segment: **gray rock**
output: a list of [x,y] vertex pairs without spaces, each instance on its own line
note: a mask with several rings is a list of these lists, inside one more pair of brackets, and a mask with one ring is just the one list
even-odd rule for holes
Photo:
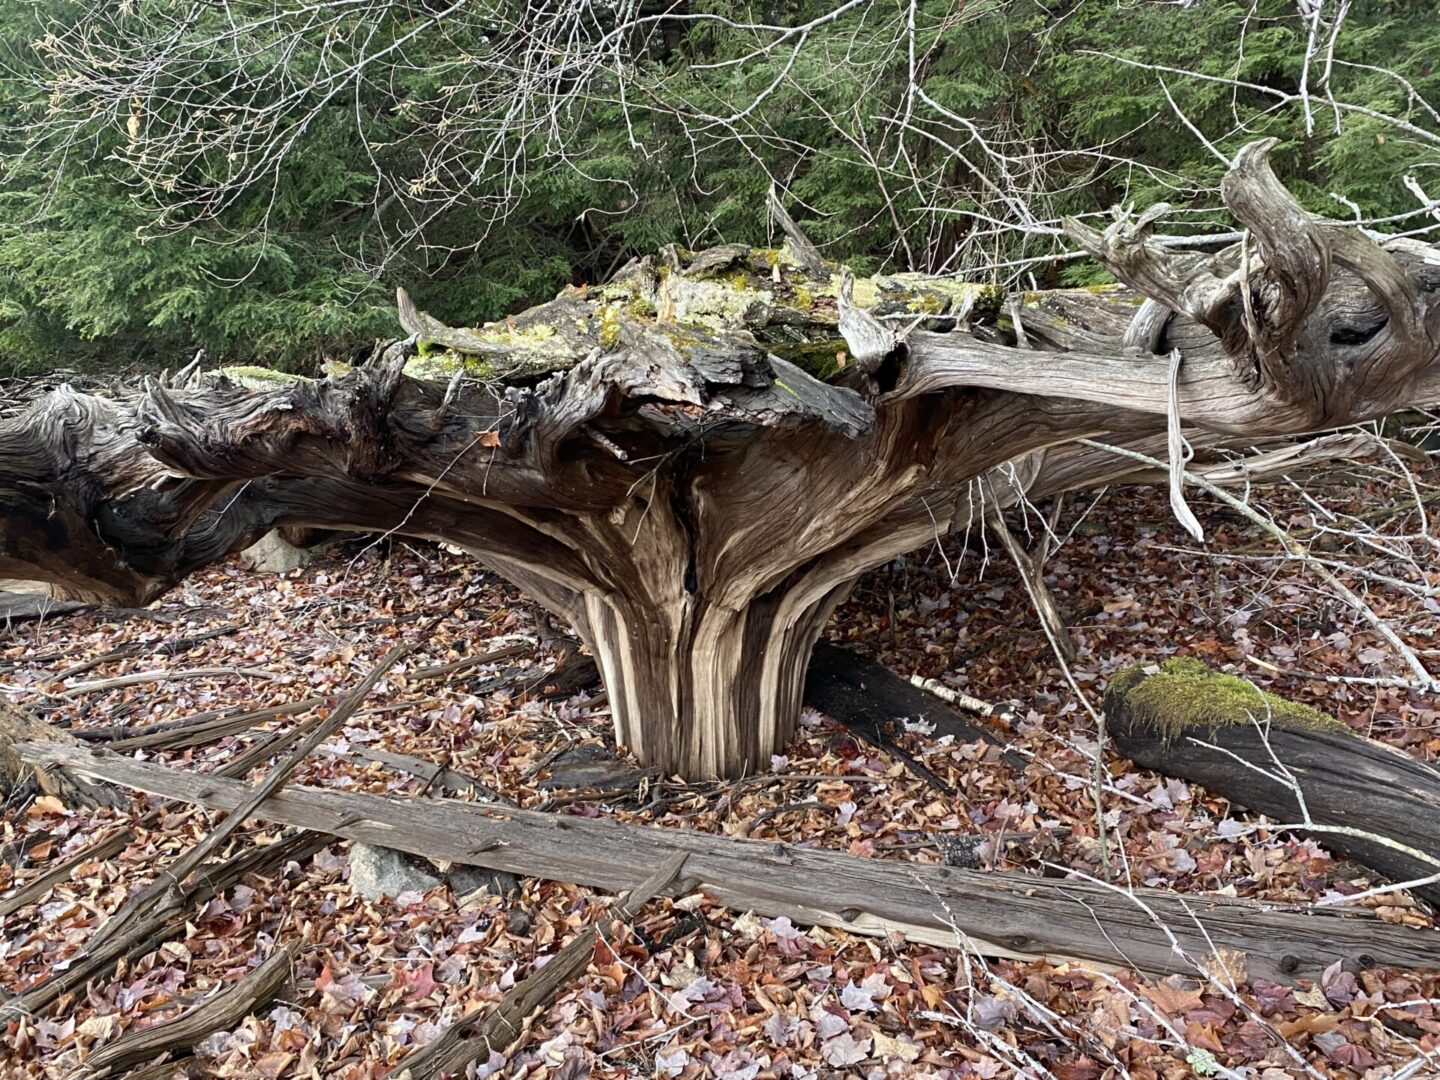
[[397,850],[356,842],[351,845],[349,856],[351,886],[366,899],[373,901],[385,896],[393,897],[407,891],[425,892],[439,885],[442,880],[437,869],[425,859]]
[[541,788],[547,790],[570,788],[591,788],[620,791],[637,787],[646,775],[644,771],[624,761],[608,748],[597,744],[581,744],[565,751],[552,762],[549,776],[538,783]]
[[468,865],[455,865],[446,875],[446,879],[455,895],[462,898],[483,890],[488,896],[506,896],[519,888],[518,878],[514,874]]
[[406,891],[425,892],[446,882],[458,898],[483,890],[490,895],[504,896],[518,888],[518,879],[512,874],[466,865],[456,865],[444,872],[428,860],[399,850],[356,842],[349,849],[350,885],[366,899],[373,901],[385,896],[394,897]]
[[307,565],[316,557],[313,550],[295,546],[284,539],[277,530],[273,530],[241,553],[243,564],[252,570],[263,573],[285,574]]

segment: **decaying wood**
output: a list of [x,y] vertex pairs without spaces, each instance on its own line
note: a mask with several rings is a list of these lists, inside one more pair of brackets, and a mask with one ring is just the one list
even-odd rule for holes
[[390,650],[342,700],[332,713],[309,722],[290,737],[303,735],[298,746],[282,761],[276,764],[239,805],[228,813],[223,820],[166,868],[152,884],[131,898],[91,939],[91,943],[102,943],[113,936],[125,934],[129,926],[155,908],[176,904],[188,881],[264,801],[283,787],[293,773],[323,741],[353,716],[365,699],[388,670],[414,648],[410,643],[401,643]]
[[[987,955],[1134,967],[1149,973],[1194,972],[1175,944],[1198,963],[1217,949],[1246,954],[1249,976],[1285,981],[1318,977],[1337,959],[1355,967],[1431,968],[1440,963],[1440,935],[1382,923],[1364,912],[1286,910],[1239,900],[1139,889],[1128,893],[1097,883],[969,871],[938,865],[860,858],[829,851],[461,802],[422,801],[294,787],[270,797],[255,813],[269,820],[403,850],[437,861],[463,863],[620,892],[637,886],[655,865],[686,852],[686,878],[729,908],[865,934],[899,933],[912,940],[954,947],[957,929],[965,945]],[[237,807],[249,791],[245,786],[121,757],[100,749],[31,744],[21,748],[28,760],[219,810]]]
[[127,643],[106,653],[74,665],[56,673],[55,680],[62,681],[77,677],[103,665],[147,651],[158,655],[177,656],[207,641],[236,632],[241,627],[235,623],[192,635],[175,638],[157,643],[135,641]]
[[[1189,781],[1279,824],[1315,823],[1314,836],[1324,847],[1371,868],[1392,882],[1420,881],[1440,874],[1440,769],[1397,749],[1353,733],[1339,723],[1261,692],[1235,677],[1206,672],[1192,660],[1184,671],[1131,669],[1112,680],[1105,699],[1108,732],[1117,749],[1140,766]],[[1412,891],[1433,903],[1440,903],[1440,884],[1433,881]],[[1431,863],[1413,857],[1405,848],[1429,857]]]
[[671,856],[647,878],[615,902],[600,920],[606,930],[602,938],[597,923],[585,928],[548,961],[509,990],[494,1008],[482,1017],[463,1017],[431,1043],[403,1060],[389,1075],[397,1080],[432,1080],[446,1074],[462,1075],[471,1062],[488,1060],[492,1051],[503,1051],[523,1035],[526,1020],[537,1010],[550,1002],[561,987],[577,978],[591,962],[598,939],[611,939],[648,903],[674,882],[686,861],[686,852]]
[[22,742],[51,741],[75,744],[76,740],[66,731],[49,724],[0,700],[0,799],[21,799],[40,794],[53,795],[73,806],[122,808],[130,802],[126,795],[107,785],[94,783],[85,779],[50,775],[22,762],[16,750],[17,744]]
[[214,1032],[230,1030],[279,995],[291,979],[293,962],[299,950],[295,942],[274,949],[266,959],[237,982],[179,1016],[145,1029],[127,1033],[114,1042],[94,1050],[72,1075],[72,1080],[103,1080],[112,1076],[130,1075],[131,1067],[145,1063],[161,1054],[176,1050],[188,1051]]
[[131,842],[131,834],[129,829],[117,829],[83,848],[8,895],[0,898],[0,920],[44,897],[51,889],[70,878],[76,868],[88,862],[108,859],[122,851]]
[[995,732],[964,717],[941,700],[881,665],[830,642],[822,641],[815,646],[807,672],[804,700],[807,705],[828,715],[862,738],[884,748],[932,785],[948,790],[948,786],[902,748],[896,739],[896,729],[906,721],[929,723],[932,737],[953,736],[957,742],[983,741],[999,748],[1010,763],[1023,770],[1025,762],[1007,750]]
[[46,594],[0,590],[0,627],[42,619],[54,616],[68,614],[88,609],[91,605],[82,602],[55,599]]
[[134,673],[107,679],[91,681],[77,684],[57,695],[62,701],[92,693],[102,692],[131,686],[163,683],[193,678],[211,678],[231,676],[249,679],[275,680],[281,677],[274,672],[254,668],[209,667],[187,670],[162,669]]
[[764,766],[794,732],[807,658],[828,617],[862,573],[1021,499],[1084,487],[1138,470],[1074,448],[1074,439],[1099,435],[1163,459],[1171,417],[1196,449],[1332,429],[1440,397],[1440,257],[1414,240],[1380,245],[1353,227],[1310,217],[1269,170],[1265,142],[1238,155],[1222,193],[1251,241],[1210,255],[1178,252],[1150,239],[1156,212],[1120,217],[1102,233],[1072,222],[1068,232],[1126,284],[1005,297],[996,289],[909,274],[852,280],[843,267],[815,266],[795,237],[784,252],[735,245],[637,260],[605,285],[575,289],[499,325],[455,330],[401,299],[401,322],[412,338],[385,348],[372,364],[328,380],[199,375],[121,387],[104,396],[60,389],[0,422],[0,574],[59,582],[81,596],[135,603],[277,526],[383,531],[441,540],[475,555],[577,629],[600,665],[619,743],[668,773],[733,776]]
[[234,857],[211,864],[170,903],[157,908],[128,924],[126,932],[99,943],[87,942],[85,951],[62,970],[56,970],[39,982],[4,1002],[5,1009],[37,1015],[67,994],[82,988],[91,980],[111,975],[120,960],[141,957],[185,932],[187,921],[214,896],[222,894],[251,874],[264,874],[292,859],[301,860],[310,856],[330,841],[327,836],[304,831],[284,838],[272,845],[252,848]]

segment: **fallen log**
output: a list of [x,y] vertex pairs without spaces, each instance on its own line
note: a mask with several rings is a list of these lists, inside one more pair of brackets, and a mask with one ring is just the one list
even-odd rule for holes
[[[991,729],[971,721],[934,694],[895,673],[888,668],[833,643],[822,640],[815,646],[807,672],[803,699],[806,705],[830,716],[857,735],[885,749],[915,770],[918,763],[897,744],[894,727],[906,720],[924,721],[933,726],[932,737],[953,736],[956,742],[983,741],[1003,749],[1004,743]],[[1001,756],[1023,771],[1026,762],[1007,750]],[[941,783],[921,765],[917,771],[929,782]]]
[[[1393,882],[1419,881],[1440,874],[1440,769],[1384,744],[1359,736],[1337,721],[1313,709],[1264,692],[1240,677],[1213,672],[1197,659],[1173,659],[1158,667],[1129,669],[1112,679],[1104,699],[1108,730],[1117,749],[1140,766],[1187,780],[1281,824],[1308,824],[1313,835],[1329,849],[1369,867]],[[1434,880],[1411,891],[1432,903],[1440,903],[1440,883]]]
[[0,626],[37,620],[52,616],[64,615],[87,609],[94,606],[83,602],[55,599],[46,594],[0,590]]
[[[986,955],[1129,967],[1153,974],[1188,973],[1214,955],[1246,954],[1248,975],[1279,981],[1317,978],[1337,959],[1352,967],[1433,968],[1440,964],[1440,934],[1381,923],[1367,912],[1280,910],[1254,902],[1153,890],[1125,891],[1102,883],[961,870],[947,866],[863,858],[802,847],[452,801],[402,799],[297,787],[279,792],[254,809],[260,818],[419,854],[431,860],[464,863],[619,892],[633,888],[670,856],[688,852],[685,891],[701,889],[729,908],[865,934],[899,933],[911,940],[974,949]],[[127,759],[99,748],[30,744],[20,748],[28,761],[223,811],[234,810],[251,792],[244,784]]]

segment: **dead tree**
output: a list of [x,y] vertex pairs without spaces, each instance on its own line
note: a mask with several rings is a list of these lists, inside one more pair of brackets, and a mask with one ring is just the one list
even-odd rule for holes
[[1083,437],[1164,448],[1167,429],[1183,424],[1195,444],[1317,432],[1440,398],[1440,258],[1412,240],[1383,246],[1354,228],[1310,217],[1272,174],[1264,142],[1240,152],[1223,189],[1247,240],[1215,255],[1176,252],[1147,238],[1158,212],[1118,217],[1103,234],[1072,222],[1070,235],[1126,285],[1002,297],[994,289],[908,275],[856,280],[781,252],[736,246],[635,261],[606,286],[576,289],[504,323],[477,330],[450,329],[401,300],[402,323],[412,335],[369,366],[319,381],[218,380],[192,372],[100,395],[58,390],[0,426],[0,575],[60,581],[74,591],[134,603],[277,525],[386,531],[440,539],[469,551],[573,625],[596,655],[610,694],[618,739],[647,764],[689,776],[738,774],[765,764],[793,733],[812,644],[859,575],[1005,503],[1132,476],[1135,466],[1070,442]]

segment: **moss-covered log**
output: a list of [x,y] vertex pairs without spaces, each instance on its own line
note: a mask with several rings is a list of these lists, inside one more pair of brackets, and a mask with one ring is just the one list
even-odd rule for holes
[[1409,241],[1385,249],[1352,228],[1308,217],[1269,170],[1262,143],[1237,157],[1224,195],[1255,244],[1207,256],[1181,254],[1149,241],[1151,217],[1121,218],[1102,235],[1075,224],[1074,237],[1126,284],[1001,298],[993,288],[909,275],[854,280],[843,268],[740,245],[640,259],[607,284],[578,289],[495,326],[452,329],[400,298],[401,322],[411,336],[380,351],[374,363],[319,380],[271,379],[262,371],[196,372],[94,395],[61,390],[0,424],[0,575],[64,582],[82,595],[136,602],[276,526],[398,531],[466,548],[573,625],[595,654],[610,693],[619,741],[667,772],[733,775],[764,766],[794,731],[807,658],[827,618],[860,574],[1014,500],[1138,475],[1074,440],[1094,435],[1159,451],[1172,415],[1203,445],[1319,431],[1440,397],[1440,258]]
[[[1233,803],[1285,825],[1313,823],[1313,833],[1324,846],[1371,868],[1393,882],[1418,881],[1440,874],[1440,769],[1384,744],[1356,735],[1347,726],[1311,707],[1286,700],[1236,676],[1214,672],[1196,659],[1175,659],[1153,668],[1133,668],[1115,676],[1106,692],[1105,708],[1110,734],[1118,750],[1143,767],[1193,782]],[[1433,903],[1440,903],[1440,882],[1415,888],[1414,892]]]

